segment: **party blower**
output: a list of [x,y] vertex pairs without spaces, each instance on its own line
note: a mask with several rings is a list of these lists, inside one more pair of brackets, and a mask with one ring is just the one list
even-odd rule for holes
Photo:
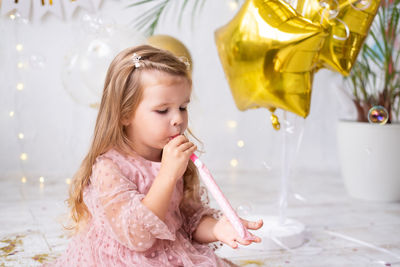
[[216,183],[213,177],[208,169],[200,160],[195,154],[192,154],[190,158],[198,169],[202,180],[215,199],[222,210],[224,214],[233,226],[240,236],[242,238],[245,240],[254,240],[254,238],[248,231],[244,226],[234,210]]

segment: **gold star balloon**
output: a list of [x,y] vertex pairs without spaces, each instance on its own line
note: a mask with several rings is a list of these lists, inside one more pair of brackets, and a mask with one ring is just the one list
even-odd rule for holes
[[329,35],[325,41],[319,57],[318,68],[328,68],[344,75],[348,75],[354,63],[367,35],[369,29],[377,12],[381,0],[299,0],[296,9],[298,13],[316,23],[320,22],[323,26],[328,28]]
[[319,23],[315,23],[302,17],[286,2],[278,0],[247,0],[238,13],[229,23],[216,31],[215,37],[220,59],[237,106],[241,111],[251,108],[266,107],[272,111],[278,108],[290,111],[303,117],[308,115],[310,107],[311,89],[313,77],[318,59],[318,54],[328,33]]
[[[309,114],[313,75],[318,69],[326,67],[345,75],[349,73],[361,48],[379,6],[379,0],[298,0],[295,9],[283,0],[247,0],[238,13],[228,24],[215,31],[215,38],[220,59],[237,106],[241,111],[251,108],[266,107],[272,112],[278,107],[304,117]],[[272,120],[274,128],[279,129],[279,122],[274,114]]]

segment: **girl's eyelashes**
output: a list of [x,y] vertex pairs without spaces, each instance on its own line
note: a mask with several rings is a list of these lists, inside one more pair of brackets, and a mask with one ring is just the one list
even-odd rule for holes
[[[155,112],[160,114],[164,114],[168,113],[168,110],[170,109],[167,109],[163,110],[155,110]],[[186,106],[184,107],[180,107],[179,110],[182,111],[187,111],[187,107]]]
[[157,113],[162,114],[166,114],[168,111],[168,109],[164,109],[166,110],[156,110]]

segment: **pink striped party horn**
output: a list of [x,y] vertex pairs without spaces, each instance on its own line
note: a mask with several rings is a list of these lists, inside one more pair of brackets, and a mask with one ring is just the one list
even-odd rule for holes
[[253,240],[255,239],[248,231],[246,227],[245,228],[238,216],[216,183],[213,177],[208,169],[200,160],[195,154],[192,154],[190,158],[198,169],[202,180],[215,199],[222,210],[224,214],[241,237],[245,240]]

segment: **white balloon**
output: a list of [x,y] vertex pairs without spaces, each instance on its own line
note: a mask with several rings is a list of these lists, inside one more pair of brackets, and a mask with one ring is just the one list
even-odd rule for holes
[[95,35],[88,35],[85,39],[80,42],[65,56],[64,65],[62,69],[62,80],[64,88],[71,96],[78,103],[92,107],[97,107],[100,102],[106,73],[111,62],[118,53],[124,49],[130,47],[145,43],[145,39],[143,35],[127,27],[114,25],[111,31],[109,28],[101,31]]

